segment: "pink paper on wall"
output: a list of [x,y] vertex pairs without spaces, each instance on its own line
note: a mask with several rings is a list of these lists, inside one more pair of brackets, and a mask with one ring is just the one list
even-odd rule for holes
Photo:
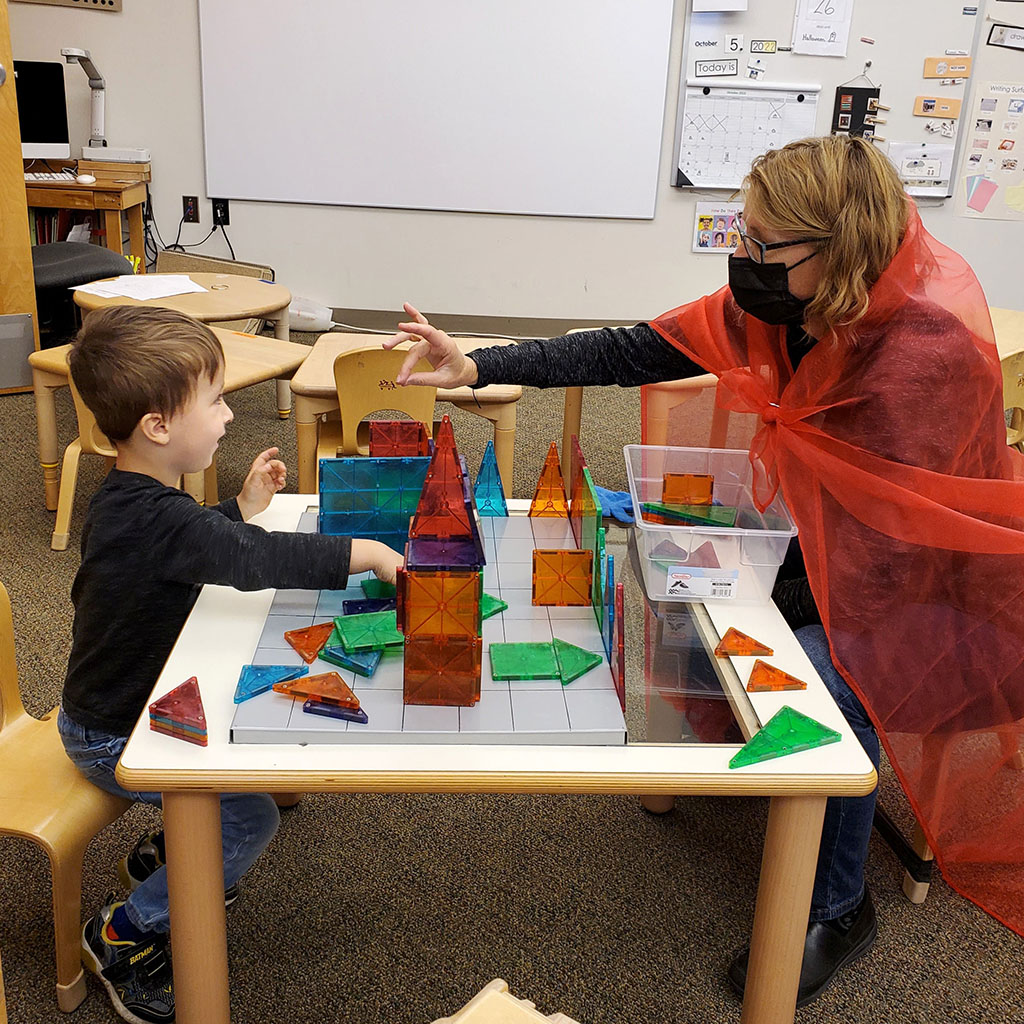
[[986,178],[979,182],[975,188],[967,204],[969,208],[980,213],[984,212],[993,196],[998,189],[998,186],[996,182]]

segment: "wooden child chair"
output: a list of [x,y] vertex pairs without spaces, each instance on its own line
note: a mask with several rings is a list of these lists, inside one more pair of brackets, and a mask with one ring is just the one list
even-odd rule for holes
[[[51,540],[51,549],[61,551],[68,547],[70,536],[70,521],[72,516],[80,458],[83,453],[106,457],[109,470],[117,453],[112,444],[99,428],[93,415],[82,399],[69,374],[68,378],[76,412],[79,434],[65,449],[62,465],[55,527]],[[183,487],[198,501],[209,500],[212,504],[217,501],[216,465],[215,460],[204,473],[187,474]]]
[[1024,451],[1024,350],[1005,356],[1001,361],[1003,384],[1003,406],[1006,413],[1007,437],[1007,444]]
[[[363,422],[368,415],[379,410],[395,409],[424,424],[432,437],[437,388],[425,386],[396,386],[395,379],[408,352],[401,348],[389,351],[379,347],[342,352],[334,361],[334,374],[339,404],[339,420],[330,418],[320,424],[317,447],[317,458],[343,456],[368,455],[368,424]],[[415,367],[416,372],[429,372],[432,368],[425,359]]]
[[11,604],[6,589],[0,583],[0,834],[28,839],[43,849],[50,860],[56,954],[58,1006],[66,1013],[76,1009],[87,993],[80,957],[81,883],[84,851],[94,836],[131,806],[131,802],[106,793],[86,780],[67,757],[56,727],[57,708],[40,720],[28,715],[23,706],[17,677]]
[[466,1005],[452,1016],[438,1019],[433,1024],[577,1024],[565,1014],[557,1013],[549,1016],[541,1014],[531,1001],[517,998],[510,993],[508,984],[503,979],[495,979],[488,984]]

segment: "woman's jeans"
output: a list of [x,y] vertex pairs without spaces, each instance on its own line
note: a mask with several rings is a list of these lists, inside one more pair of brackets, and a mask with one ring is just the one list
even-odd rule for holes
[[[860,902],[864,893],[864,871],[874,814],[876,792],[860,797],[830,797],[827,803],[811,904],[810,921],[832,920],[854,909]],[[825,632],[819,624],[796,629],[795,635],[877,770],[879,763],[879,743],[875,729],[859,700],[833,665]]]
[[[225,887],[233,886],[256,860],[272,839],[279,823],[279,811],[272,797],[265,793],[221,794],[221,813]],[[58,716],[58,727],[66,752],[81,774],[98,787],[117,796],[160,806],[162,794],[125,791],[114,778],[115,767],[128,739],[85,728],[72,721],[61,709]],[[161,867],[144,881],[127,899],[125,909],[128,918],[139,931],[169,932],[169,922],[166,868]]]

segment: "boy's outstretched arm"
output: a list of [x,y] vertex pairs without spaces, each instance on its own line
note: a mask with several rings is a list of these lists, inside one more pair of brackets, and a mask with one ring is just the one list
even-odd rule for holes
[[283,462],[275,458],[279,450],[276,446],[260,452],[254,461],[237,498],[237,502],[243,521],[247,521],[267,508],[273,495],[284,488],[286,481],[286,468]]
[[396,583],[396,570],[403,564],[403,556],[380,541],[362,538],[352,538],[349,566],[349,573],[354,574],[370,570],[383,582]]

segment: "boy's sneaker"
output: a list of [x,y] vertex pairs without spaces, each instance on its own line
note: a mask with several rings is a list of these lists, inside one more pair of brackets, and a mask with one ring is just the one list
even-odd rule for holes
[[[165,865],[163,830],[154,830],[143,836],[129,853],[118,862],[117,868],[120,881],[124,888],[133,892],[151,875]],[[230,906],[238,897],[238,883],[225,890],[225,905]]]
[[174,1021],[175,1011],[171,966],[166,936],[152,933],[140,941],[112,939],[109,935],[108,926],[111,916],[121,903],[110,902],[84,925],[82,936],[82,959],[85,966],[99,978],[107,990],[115,1010],[124,1020],[138,1024],[167,1024]]

